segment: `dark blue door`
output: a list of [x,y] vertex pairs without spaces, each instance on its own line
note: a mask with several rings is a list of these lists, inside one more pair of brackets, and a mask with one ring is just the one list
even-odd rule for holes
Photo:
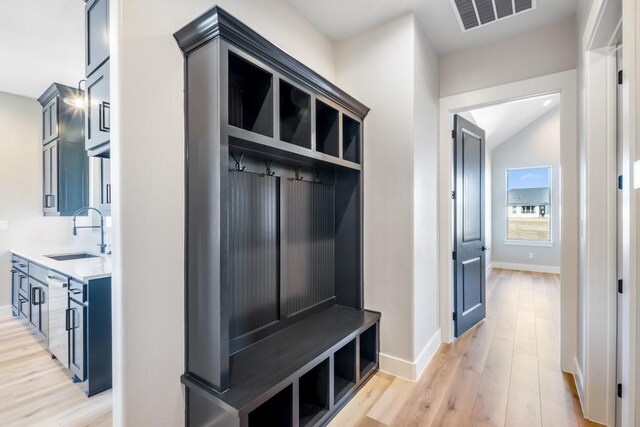
[[454,231],[455,244],[454,253],[454,309],[455,337],[459,336],[485,318],[486,310],[484,224],[484,176],[485,134],[484,130],[455,114],[454,119],[454,135],[455,159],[454,164],[455,188]]

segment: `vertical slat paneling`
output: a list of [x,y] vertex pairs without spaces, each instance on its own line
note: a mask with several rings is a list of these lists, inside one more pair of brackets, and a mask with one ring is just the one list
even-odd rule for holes
[[278,213],[279,205],[278,194],[279,178],[263,176],[249,173],[230,172],[229,177],[229,277],[232,296],[232,312],[230,322],[230,338],[233,339],[273,322],[279,320],[278,233]]
[[306,309],[335,295],[335,211],[334,206],[335,188],[329,185],[291,180],[287,184],[287,234],[288,238],[287,265],[287,314],[291,315]]

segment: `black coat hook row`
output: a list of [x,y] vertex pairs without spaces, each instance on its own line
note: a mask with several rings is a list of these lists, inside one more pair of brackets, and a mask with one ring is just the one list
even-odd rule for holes
[[237,159],[234,153],[230,153],[232,157],[235,162],[235,170],[238,171],[243,171],[247,168],[243,165],[242,166],[242,161],[244,157],[244,153],[242,153],[241,152],[239,160],[238,157]]
[[264,161],[266,168],[266,172],[264,173],[268,176],[274,176],[275,174],[275,172],[271,169],[273,161],[271,159],[268,163],[265,159]]

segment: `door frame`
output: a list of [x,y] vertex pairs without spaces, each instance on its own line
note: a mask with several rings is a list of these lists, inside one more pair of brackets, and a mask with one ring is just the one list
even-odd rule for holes
[[577,115],[578,111],[577,94],[577,74],[576,69],[450,96],[440,99],[439,172],[438,218],[439,230],[438,242],[439,252],[439,316],[443,342],[450,343],[454,340],[452,315],[454,301],[453,297],[454,283],[452,252],[453,222],[451,192],[453,187],[452,176],[452,167],[453,161],[451,132],[453,114],[514,100],[553,93],[561,94],[561,122],[560,127],[561,139],[560,206],[561,218],[560,231],[561,259],[561,367],[564,371],[573,373],[577,348],[578,288],[578,225],[575,220],[578,216],[578,184]]

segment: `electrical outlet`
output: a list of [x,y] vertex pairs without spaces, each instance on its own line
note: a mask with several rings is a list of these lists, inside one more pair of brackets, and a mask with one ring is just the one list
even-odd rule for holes
[[534,259],[534,254],[533,252],[529,252],[529,259]]
[[8,227],[9,225],[7,220],[0,220],[0,230],[8,230]]

